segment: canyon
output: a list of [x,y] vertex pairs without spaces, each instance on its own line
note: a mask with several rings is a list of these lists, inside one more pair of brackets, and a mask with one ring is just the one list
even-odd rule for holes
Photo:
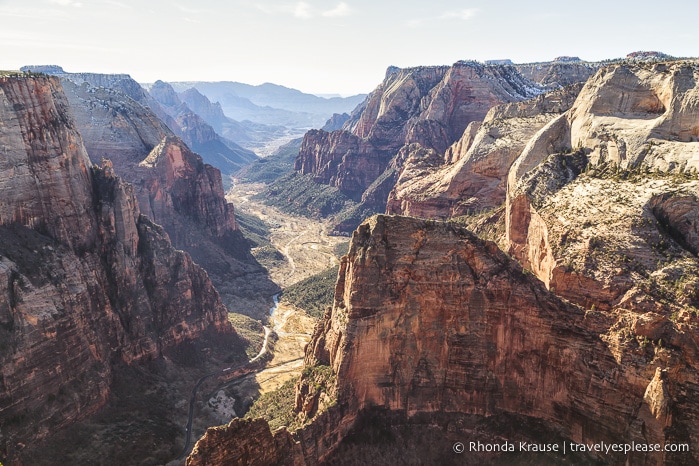
[[[356,210],[342,220],[294,217],[267,202],[262,186],[235,182],[226,197],[221,172],[207,163],[169,125],[181,125],[190,105],[173,87],[159,81],[146,92],[126,76],[101,75],[0,77],[0,293],[0,459],[9,464],[49,464],[43,449],[74,463],[90,462],[88,450],[108,451],[117,463],[162,464],[175,459],[183,442],[178,411],[195,382],[226,367],[247,367],[251,347],[229,322],[273,326],[264,332],[271,367],[255,366],[244,379],[249,391],[234,403],[266,418],[235,418],[219,428],[195,419],[193,433],[204,433],[184,462],[189,466],[224,464],[561,464],[698,464],[699,274],[699,66],[696,61],[642,54],[600,65],[563,57],[555,62],[525,65],[458,62],[452,66],[388,69],[384,80],[351,115],[334,115],[323,130],[310,130],[301,142],[293,173],[285,174],[288,185],[311,183],[328,188],[335,202]],[[332,280],[333,299],[311,331],[313,319],[282,298],[267,323],[271,296],[326,271],[346,251]],[[455,445],[486,444],[659,444],[664,451],[458,451]],[[196,90],[185,98],[212,121],[224,113]],[[130,451],[116,451],[120,435],[132,442]],[[88,436],[87,446],[70,453],[71,443]],[[353,230],[348,250],[338,251],[347,230]],[[223,384],[225,377],[203,386],[206,393]],[[236,321],[228,310],[250,316]],[[216,403],[227,404],[225,389]]]
[[[176,247],[187,251],[197,263],[206,269],[229,311],[257,315],[263,313],[268,307],[270,296],[278,291],[278,287],[268,279],[266,270],[259,265],[249,253],[249,245],[236,226],[233,205],[225,200],[222,176],[220,170],[208,164],[169,128],[180,128],[178,122],[170,123],[160,115],[170,115],[134,81],[127,77],[89,74],[61,74],[60,77],[79,131],[91,160],[99,164],[104,159],[109,160],[118,175],[133,185],[139,204],[145,215],[163,227]],[[123,89],[131,89],[127,95]]]
[[19,464],[21,456],[31,452],[37,441],[95,413],[109,402],[119,367],[135,367],[172,354],[195,340],[217,348],[233,359],[244,357],[237,335],[227,319],[227,311],[206,272],[186,253],[175,249],[164,229],[142,214],[134,187],[122,181],[108,161],[99,166],[91,163],[58,77],[1,77],[0,82],[0,140],[4,149],[0,170],[0,226],[2,238],[0,281],[2,385],[0,399],[2,415],[0,451],[9,464]]
[[[369,461],[391,463],[412,460],[446,464],[572,463],[601,464],[697,464],[697,427],[697,272],[696,217],[699,211],[696,168],[699,68],[695,60],[642,62],[631,60],[601,67],[569,85],[524,101],[496,104],[472,124],[459,124],[462,132],[451,144],[412,143],[389,149],[382,161],[402,159],[389,183],[388,213],[361,222],[341,263],[332,307],[318,325],[306,350],[305,366],[291,411],[294,427],[271,430],[260,421],[238,420],[206,433],[187,461],[188,465],[253,463],[260,445],[250,443],[249,432],[266,439],[264,451],[280,464],[356,464]],[[306,137],[295,166],[356,196],[363,192],[370,180],[351,177],[381,172],[362,139],[346,130],[332,133],[311,132]],[[619,453],[579,452],[564,458],[553,452],[471,453],[467,456],[451,450],[455,442],[626,443],[668,445],[667,451]],[[373,120],[356,116],[349,127],[366,137]]]

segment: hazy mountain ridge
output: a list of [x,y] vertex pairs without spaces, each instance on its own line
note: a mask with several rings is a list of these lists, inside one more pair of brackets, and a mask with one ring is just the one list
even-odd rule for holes
[[[158,80],[148,92],[177,123],[175,130],[182,139],[196,152],[202,155],[207,162],[217,167],[226,175],[232,174],[257,159],[257,155],[234,142],[221,137],[213,126],[197,113],[191,110],[187,104],[181,100],[179,96],[170,85]],[[203,96],[196,100],[198,107],[222,127],[226,121],[225,115],[216,113],[216,108]],[[190,94],[190,100],[197,97]]]
[[344,113],[352,110],[366,97],[365,93],[347,97],[322,97],[272,83],[266,83],[259,85],[253,85],[230,81],[216,82],[194,82],[172,82],[173,87],[180,92],[190,88],[195,88],[212,100],[220,102],[224,96],[230,95],[247,99],[255,105],[261,107],[269,107],[297,112],[327,115],[326,119],[334,113]]
[[350,112],[365,98],[364,94],[345,98],[340,97],[324,98],[279,85],[267,83],[256,86],[235,82],[177,82],[169,83],[179,92],[194,88],[213,102],[219,103],[227,116],[239,122],[248,121],[259,124],[280,125],[291,128],[306,128],[321,127],[332,114]]

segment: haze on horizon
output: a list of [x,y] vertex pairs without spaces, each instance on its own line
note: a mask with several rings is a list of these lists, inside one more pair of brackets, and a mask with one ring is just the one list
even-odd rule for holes
[[491,2],[485,0],[416,2],[353,0],[191,0],[138,2],[134,0],[0,0],[2,58],[0,69],[16,69],[24,65],[56,64],[71,72],[127,73],[140,82],[167,81],[235,81],[253,84],[271,82],[317,94],[353,94],[370,92],[383,78],[387,66],[448,65],[462,59],[510,59],[517,63],[547,61],[564,54],[591,60],[617,58],[638,50],[657,50],[676,56],[698,56],[699,35],[695,24],[699,3],[673,0],[658,2],[590,0],[586,5],[544,0]]

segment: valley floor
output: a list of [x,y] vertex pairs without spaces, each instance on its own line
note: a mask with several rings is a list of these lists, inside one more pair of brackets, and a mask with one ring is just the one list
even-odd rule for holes
[[227,200],[234,203],[236,210],[253,215],[261,219],[271,226],[271,242],[285,257],[284,263],[277,267],[269,267],[270,276],[273,281],[284,288],[325,270],[337,264],[338,260],[334,252],[336,246],[348,240],[342,237],[327,236],[329,226],[318,220],[292,215],[278,210],[251,198],[263,190],[264,184],[257,184],[235,184],[227,194]]
[[[235,184],[227,194],[227,200],[234,203],[236,210],[258,217],[269,225],[271,231],[270,240],[274,247],[283,254],[284,260],[268,266],[271,279],[283,289],[337,265],[339,261],[335,252],[339,244],[347,242],[347,238],[327,236],[328,226],[320,221],[289,214],[251,199],[265,188],[263,184]],[[249,376],[255,380],[250,385],[258,389],[260,394],[274,390],[287,381],[300,376],[303,365],[304,347],[310,340],[316,320],[308,315],[304,310],[285,303],[280,303],[273,308],[268,325],[272,327],[277,337],[274,344],[273,357],[268,364],[269,368]]]

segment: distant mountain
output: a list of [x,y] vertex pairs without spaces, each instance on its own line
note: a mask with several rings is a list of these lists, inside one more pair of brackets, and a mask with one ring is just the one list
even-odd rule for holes
[[[209,99],[195,88],[190,88],[178,94],[182,102],[205,120],[221,135],[250,149],[258,149],[260,145],[270,140],[275,140],[286,135],[286,127],[278,124],[274,125],[254,122],[248,120],[238,121],[226,116],[219,102],[212,103]],[[243,105],[254,111],[258,107],[246,100]]]
[[654,51],[638,51],[627,54],[626,58],[631,60],[642,61],[652,61],[669,60],[675,58],[670,55],[666,54],[662,52]]
[[[205,161],[217,167],[225,174],[231,174],[248,164],[257,159],[256,154],[232,141],[226,140],[220,136],[214,127],[210,124],[198,113],[192,110],[179,96],[170,85],[158,80],[147,92],[159,103],[167,114],[174,119],[177,125],[173,130],[196,152],[202,155]],[[198,98],[189,93],[190,100],[211,119],[222,127],[227,119],[218,106],[218,113],[216,107],[200,94]]]
[[340,97],[324,98],[275,84],[267,83],[256,86],[237,82],[202,82],[192,81],[170,83],[176,91],[183,91],[194,88],[214,102],[219,102],[225,114],[229,117],[239,121],[248,120],[259,123],[272,124],[280,124],[293,127],[321,127],[330,116],[335,113],[349,113],[365,99],[366,95],[362,94],[344,98]]
[[195,88],[190,88],[179,94],[179,99],[189,107],[192,111],[196,113],[215,129],[220,134],[222,134],[224,125],[228,123],[230,119],[225,115],[219,102],[213,103]]

